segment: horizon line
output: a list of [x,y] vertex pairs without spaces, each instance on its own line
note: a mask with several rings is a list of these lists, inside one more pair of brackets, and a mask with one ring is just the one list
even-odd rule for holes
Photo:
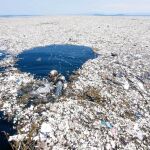
[[78,15],[83,16],[150,16],[150,13],[76,13],[74,14],[3,14],[1,15],[0,13],[0,17],[15,17],[19,16],[17,17],[22,16],[28,16],[26,17],[31,16],[72,16],[70,15],[76,16],[74,15],[80,16]]

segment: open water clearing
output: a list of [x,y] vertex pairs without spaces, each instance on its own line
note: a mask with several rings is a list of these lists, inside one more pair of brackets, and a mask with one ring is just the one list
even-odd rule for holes
[[97,56],[97,54],[93,52],[93,51],[90,47],[71,45],[49,45],[51,46],[40,47],[34,48],[30,50],[27,50],[18,55],[18,57],[19,61],[17,62],[16,67],[20,70],[24,72],[28,72],[35,75],[37,77],[46,77],[49,73],[52,70],[56,70],[67,78],[75,71],[81,67],[87,60],[96,58]]

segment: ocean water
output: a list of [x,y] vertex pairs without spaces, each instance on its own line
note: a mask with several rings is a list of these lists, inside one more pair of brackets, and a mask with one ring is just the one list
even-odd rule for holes
[[[6,57],[6,53],[2,51],[0,51],[0,61],[4,59]],[[5,68],[0,66],[0,72],[2,72],[6,69]]]
[[35,75],[35,77],[46,77],[49,73],[50,71],[54,69],[58,71],[58,72],[62,74],[67,78],[75,71],[81,67],[87,60],[96,58],[98,56],[90,47],[73,45],[49,45],[51,46],[40,47],[34,48],[23,52],[17,56],[18,60],[16,64],[16,67],[20,69],[20,70],[24,72],[28,72]]
[[28,17],[41,16],[39,15],[0,15],[0,18],[19,18],[17,17],[23,18]]
[[6,135],[6,134],[13,135],[17,132],[15,131],[17,130],[13,129],[13,124],[11,120],[10,122],[4,119],[4,116],[2,111],[0,111],[0,149],[3,150],[12,150],[12,149],[9,143],[8,142]]
[[0,51],[0,60],[4,59],[6,57],[6,53],[2,51]]
[[5,70],[5,68],[4,67],[0,67],[0,72],[4,72]]

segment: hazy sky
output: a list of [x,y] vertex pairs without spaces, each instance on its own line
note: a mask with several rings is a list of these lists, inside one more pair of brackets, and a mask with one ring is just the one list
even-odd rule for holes
[[146,14],[150,14],[150,0],[0,0],[0,15],[45,15],[74,14],[84,14],[103,13],[109,14],[112,13],[125,13]]

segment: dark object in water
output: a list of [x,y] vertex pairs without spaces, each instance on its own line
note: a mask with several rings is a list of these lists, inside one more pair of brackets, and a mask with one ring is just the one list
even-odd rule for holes
[[52,70],[49,74],[49,78],[48,78],[50,82],[55,82],[57,79],[59,75],[57,71],[58,70]]
[[119,55],[116,53],[111,53],[111,56],[115,57]]
[[66,84],[66,80],[64,76],[60,75],[57,80],[55,87],[55,96],[58,97],[62,95],[63,94],[64,86],[65,82]]
[[5,119],[2,111],[0,111],[0,150],[12,150],[12,149],[7,139],[7,134],[12,135],[16,133],[16,131],[17,130],[13,129],[13,123],[11,122],[7,122],[9,121]]
[[16,62],[16,67],[20,69],[20,70],[24,72],[28,72],[32,74],[35,74],[36,77],[46,77],[48,74],[50,70],[56,70],[60,73],[63,74],[68,80],[68,78],[72,73],[74,71],[80,68],[87,60],[96,58],[97,56],[97,54],[90,48],[85,46],[69,45],[50,45],[52,46],[40,47],[34,48],[30,50],[22,52],[23,53],[19,54],[17,58],[19,59],[17,63]]
[[66,80],[65,77],[60,74],[55,70],[52,70],[49,74],[49,79],[50,81],[55,87],[54,93],[57,98],[62,95],[64,84],[65,82],[66,84]]

